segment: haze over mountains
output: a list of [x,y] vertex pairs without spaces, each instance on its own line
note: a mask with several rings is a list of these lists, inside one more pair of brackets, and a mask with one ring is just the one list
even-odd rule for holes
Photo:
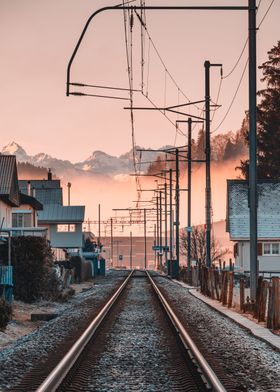
[[[132,205],[132,200],[136,200],[136,187],[135,178],[128,175],[134,172],[132,150],[118,157],[109,155],[101,151],[96,151],[82,162],[74,163],[67,160],[58,159],[44,153],[33,155],[28,155],[24,148],[13,141],[0,150],[2,154],[15,154],[18,160],[19,178],[24,179],[32,179],[46,178],[48,168],[52,169],[55,175],[60,178],[64,193],[64,200],[67,200],[67,182],[71,181],[71,205],[86,205],[86,218],[96,219],[99,202],[102,206],[102,217],[107,218],[112,216],[112,208],[126,208]],[[233,158],[229,159],[226,155],[226,151],[233,151],[228,148],[229,144],[228,139],[223,135],[218,139],[213,139],[213,163],[211,171],[212,185],[213,220],[225,219],[226,211],[226,179],[233,178],[240,174],[234,169],[239,165],[241,156],[239,149]],[[204,223],[205,217],[205,165],[193,163],[193,210],[192,215],[194,224]],[[186,197],[184,192],[181,197],[180,221],[182,226],[186,225]],[[142,189],[151,189],[155,186],[153,177],[141,177]],[[141,162],[155,161],[160,153],[155,152],[142,153]],[[186,171],[181,170],[180,183],[184,188],[187,183]],[[147,171],[149,164],[141,163],[141,171]],[[149,199],[153,194],[142,193],[142,199]],[[203,152],[203,148],[198,148],[196,143],[197,154]],[[140,161],[140,152],[136,158]],[[230,141],[233,147],[237,146]]]
[[[87,158],[81,162],[73,163],[68,160],[61,160],[42,152],[35,155],[28,155],[24,148],[15,142],[12,142],[3,147],[1,153],[11,155],[16,155],[18,162],[31,164],[40,167],[51,168],[57,176],[61,177],[77,175],[78,174],[92,174],[110,176],[132,173],[134,169],[133,164],[133,154],[132,150],[119,156],[120,157],[110,155],[102,151],[95,151]],[[141,161],[153,161],[160,154],[156,152],[152,152],[150,153],[141,153]],[[150,164],[144,164],[140,166],[142,170],[146,170],[149,165]],[[140,152],[136,152],[137,156],[136,155],[137,162],[140,162]],[[160,149],[167,148],[171,146],[165,146]]]

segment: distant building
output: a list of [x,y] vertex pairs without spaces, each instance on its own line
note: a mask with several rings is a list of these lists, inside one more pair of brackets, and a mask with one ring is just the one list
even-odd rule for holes
[[[280,180],[260,180],[257,185],[258,203],[258,249],[259,271],[280,271]],[[230,236],[230,240],[235,242],[234,247],[234,254],[236,266],[242,270],[246,271],[250,271],[250,245],[249,240],[250,236],[248,196],[248,183],[244,180],[227,180],[227,230]]]
[[60,180],[52,178],[52,174],[49,169],[48,175],[48,179],[44,180],[20,180],[19,183],[20,190],[25,194],[33,193],[43,206],[43,210],[38,212],[38,225],[41,227],[47,228],[48,232],[47,236],[53,249],[54,249],[56,258],[61,259],[65,258],[65,252],[75,253],[79,253],[83,245],[83,241],[82,224],[84,220],[85,210],[85,206],[63,206],[63,192]]

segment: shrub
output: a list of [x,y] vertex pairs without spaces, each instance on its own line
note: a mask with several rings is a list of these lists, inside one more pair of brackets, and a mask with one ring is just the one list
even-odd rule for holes
[[0,330],[4,331],[9,321],[11,320],[12,316],[12,306],[6,301],[2,298],[0,300]]
[[50,246],[46,239],[41,237],[25,236],[21,236],[12,238],[12,262],[14,274],[14,297],[25,302],[32,302],[40,298],[46,298],[50,297],[49,290],[53,295],[58,289],[58,283],[53,275],[53,254]]

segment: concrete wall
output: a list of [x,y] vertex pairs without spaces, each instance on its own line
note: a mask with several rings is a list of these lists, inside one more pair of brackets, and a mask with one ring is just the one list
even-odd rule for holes
[[[242,241],[238,242],[238,255],[235,260],[235,263],[236,267],[240,267],[241,270],[248,271],[250,270],[250,246],[249,241]],[[260,255],[258,256],[259,264],[259,271],[280,271],[280,255]]]

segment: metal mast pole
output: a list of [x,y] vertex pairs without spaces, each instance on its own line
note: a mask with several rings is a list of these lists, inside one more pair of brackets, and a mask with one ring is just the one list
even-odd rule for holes
[[113,267],[113,220],[114,219],[110,218],[111,234],[111,241],[110,239],[111,245],[110,243],[111,247],[111,263]]
[[[156,246],[159,246],[159,196],[156,196]],[[159,269],[159,253],[157,250],[157,269]]]
[[166,176],[166,172],[165,175],[164,192],[164,198],[165,198],[164,202],[165,218],[165,265],[167,265],[167,253],[168,255],[167,246],[167,227],[167,187]]
[[173,252],[173,194],[172,196],[173,187],[172,180],[173,182],[172,175],[172,169],[169,169],[169,174],[170,186],[169,190],[170,196],[169,200],[170,208],[170,245],[169,243],[170,249],[170,262],[172,266]]
[[204,65],[205,69],[205,147],[206,169],[206,229],[206,264],[209,268],[211,265],[211,181],[210,174],[211,176],[210,167],[211,152],[210,149],[210,61],[205,61]]
[[179,264],[179,224],[180,226],[179,219],[179,199],[180,195],[179,180],[179,151],[180,150],[176,149],[176,258],[178,266]]
[[191,187],[192,157],[192,120],[190,117],[188,120],[188,157],[187,155],[188,163],[188,209],[188,219],[187,244],[188,248],[187,249],[187,263],[189,270],[191,266]]
[[98,245],[100,248],[101,241],[100,243],[101,229],[100,214],[101,216],[100,211],[100,204],[98,204]]
[[159,213],[160,217],[159,219],[159,223],[160,239],[159,237],[160,243],[159,242],[160,249],[160,253],[159,251],[160,259],[160,270],[162,270],[162,191],[159,191],[159,199],[160,203],[159,208]]
[[146,227],[146,209],[144,209],[144,264],[146,270],[147,268],[147,244]]
[[256,300],[256,296],[258,277],[257,241],[258,234],[257,233],[257,155],[256,128],[256,119],[257,115],[256,106],[256,47],[256,0],[249,0],[249,78],[249,198],[250,220],[250,293],[251,299]]
[[130,268],[132,271],[132,233],[130,230]]

